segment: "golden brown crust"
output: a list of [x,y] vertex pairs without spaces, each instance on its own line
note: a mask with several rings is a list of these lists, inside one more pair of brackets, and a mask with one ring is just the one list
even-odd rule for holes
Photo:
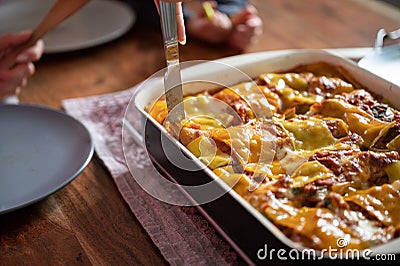
[[[236,112],[242,124],[233,123],[229,125],[194,123],[185,123],[180,134],[180,141],[185,145],[191,144],[191,149],[198,150],[196,139],[200,137],[208,139],[217,148],[217,155],[226,161],[211,169],[225,181],[230,175],[241,178],[233,189],[268,218],[291,239],[308,247],[319,249],[331,247],[336,248],[338,238],[348,239],[348,248],[364,249],[374,245],[385,243],[399,235],[400,219],[397,209],[400,204],[400,112],[384,103],[380,97],[370,93],[355,82],[349,82],[341,69],[322,64],[303,66],[286,73],[265,73],[255,79],[256,87],[252,84],[242,84],[211,93],[205,91],[204,95],[220,100]],[[271,116],[259,118],[252,109],[254,102],[257,107],[269,108]]]

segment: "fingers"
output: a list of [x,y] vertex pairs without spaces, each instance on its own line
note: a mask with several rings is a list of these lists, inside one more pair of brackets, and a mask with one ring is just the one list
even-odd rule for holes
[[250,5],[249,5],[245,7],[245,8],[231,16],[231,20],[234,25],[244,24],[249,18],[253,16],[257,16],[257,10],[254,6]]
[[28,78],[34,74],[35,68],[32,62],[39,60],[43,53],[44,48],[44,44],[42,40],[38,41],[32,46],[26,49],[17,55],[16,56],[18,46],[27,42],[31,36],[31,31],[23,31],[25,32],[0,35],[0,58],[1,62],[6,62],[11,61],[7,59],[13,58],[11,62],[14,66],[9,69],[9,64],[5,63],[5,70],[0,70],[0,99],[11,95],[15,95],[19,93],[21,87],[26,86]]
[[186,44],[186,37],[184,19],[183,12],[181,3],[177,3],[176,8],[177,27],[178,40],[181,45],[182,43],[182,45]]
[[217,44],[226,41],[232,30],[232,23],[227,15],[218,11],[215,11],[213,20],[211,20],[206,17],[193,18],[187,21],[187,28],[188,32],[191,36],[202,40],[211,43]]
[[[164,0],[162,1],[169,2],[176,2],[176,11],[177,27],[177,31],[178,39],[179,43],[183,45],[186,44],[186,39],[185,26],[183,13],[182,8],[182,3],[180,3],[186,1],[184,0]],[[158,12],[160,12],[160,0],[154,0],[154,2],[157,8]]]
[[32,31],[26,31],[19,33],[13,33],[2,35],[0,37],[0,64],[2,69],[9,69],[15,64],[32,62],[36,61],[40,59],[43,53],[44,49],[44,44],[43,40],[40,40],[28,48],[24,48],[29,41],[29,39],[32,35]]
[[261,35],[262,33],[262,28],[263,22],[261,18],[257,16],[251,18],[246,22],[246,26],[249,27],[253,34],[252,35],[257,37]]
[[231,46],[239,50],[243,50],[247,48],[251,44],[255,42],[262,33],[262,29],[263,21],[258,15],[257,9],[253,5],[248,5],[247,7],[231,17],[232,22],[234,26],[234,28],[228,42]]
[[158,13],[160,9],[160,7],[159,0],[154,0],[154,2],[156,6]]
[[247,48],[251,44],[256,42],[258,38],[262,33],[262,20],[258,17],[255,17],[245,23],[247,24],[240,24],[235,27],[230,36],[228,42],[230,46],[241,51]]
[[19,93],[21,87],[26,86],[28,77],[32,76],[35,71],[35,66],[31,63],[24,63],[18,65],[12,69],[8,71],[4,71],[0,70],[0,99],[11,95],[15,95]]
[[43,40],[40,40],[36,42],[36,44],[20,53],[17,57],[16,60],[17,63],[32,62],[38,61],[41,57],[43,53],[44,49],[44,44]]
[[10,86],[21,87],[25,86],[27,78],[33,75],[35,71],[35,69],[34,64],[29,62],[30,63],[23,63],[18,65],[9,71],[8,72],[8,83]]
[[21,44],[27,41],[30,37],[33,31],[27,30],[19,33],[11,33],[5,34],[0,36],[0,48],[1,50],[16,46]]

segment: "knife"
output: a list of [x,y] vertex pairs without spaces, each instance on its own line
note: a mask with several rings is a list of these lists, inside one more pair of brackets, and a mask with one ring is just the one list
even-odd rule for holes
[[181,76],[179,60],[179,51],[177,31],[176,12],[176,3],[160,1],[160,10],[162,31],[164,42],[164,47],[167,66],[164,78],[164,84],[168,113],[168,120],[176,125],[185,119],[185,115],[183,101],[183,96]]

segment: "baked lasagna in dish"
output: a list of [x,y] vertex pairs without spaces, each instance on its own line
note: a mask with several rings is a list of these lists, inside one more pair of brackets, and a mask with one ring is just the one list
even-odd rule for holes
[[249,203],[277,226],[288,238],[305,246],[319,250],[337,246],[338,238],[347,240],[345,249],[364,249],[388,242],[400,235],[400,112],[392,107],[387,101],[378,95],[373,94],[333,67],[323,64],[317,64],[298,67],[282,73],[265,73],[248,82],[209,91],[206,86],[201,94],[185,96],[186,121],[182,121],[178,132],[166,120],[168,112],[165,100],[161,98],[148,108],[149,114],[172,133],[196,156]]

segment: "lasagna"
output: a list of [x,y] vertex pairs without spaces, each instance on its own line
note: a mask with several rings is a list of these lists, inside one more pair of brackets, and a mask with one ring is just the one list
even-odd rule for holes
[[186,147],[251,205],[276,225],[288,238],[305,246],[319,250],[337,246],[338,239],[345,239],[347,243],[346,249],[363,249],[388,242],[400,235],[400,113],[378,95],[371,93],[332,67],[318,64],[310,66],[303,66],[283,73],[264,73],[250,81],[214,90],[205,89],[201,94],[185,96],[186,120],[182,122],[178,131],[174,131],[167,120],[168,112],[165,99],[160,99],[147,109],[151,116],[177,136]]

